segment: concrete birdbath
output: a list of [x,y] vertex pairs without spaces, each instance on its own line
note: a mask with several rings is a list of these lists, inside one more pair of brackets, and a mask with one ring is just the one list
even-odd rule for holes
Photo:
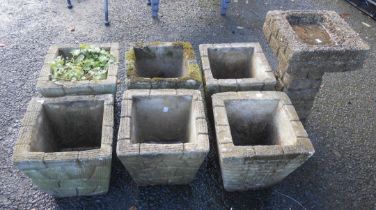
[[310,113],[313,103],[316,94],[320,88],[322,77],[325,72],[340,72],[356,70],[361,68],[369,50],[369,47],[351,27],[334,11],[297,11],[268,11],[263,29],[266,38],[270,46],[280,62],[276,72],[279,83],[280,89],[287,93],[291,99],[298,113],[301,120],[305,120]]

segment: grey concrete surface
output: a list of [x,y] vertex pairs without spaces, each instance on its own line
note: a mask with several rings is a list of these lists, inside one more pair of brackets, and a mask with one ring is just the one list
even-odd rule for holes
[[[315,209],[374,209],[376,201],[376,145],[375,141],[376,131],[376,72],[374,68],[376,64],[376,23],[342,0],[293,0],[240,1],[231,3],[226,17],[219,16],[219,0],[172,0],[161,3],[159,22],[150,19],[150,8],[138,0],[121,1],[117,0],[110,1],[110,16],[112,25],[108,28],[103,26],[102,2],[98,1],[74,1],[74,10],[67,10],[65,1],[11,0],[2,0],[0,8],[0,47],[0,64],[0,209],[78,209],[127,209],[134,207],[141,209]],[[184,40],[192,42],[197,53],[199,44],[206,43],[247,42],[260,42],[270,63],[275,71],[277,61],[271,50],[267,45],[262,31],[262,27],[267,11],[277,9],[329,9],[342,13],[350,25],[372,48],[363,70],[341,73],[326,73],[323,78],[323,86],[318,94],[311,115],[306,122],[306,129],[316,151],[312,158],[276,186],[262,191],[238,193],[228,193],[223,190],[217,156],[214,148],[213,127],[209,127],[211,145],[212,149],[192,184],[184,186],[173,186],[137,187],[118,160],[113,158],[112,174],[109,193],[101,196],[58,199],[41,192],[32,184],[30,180],[14,167],[11,158],[13,149],[27,104],[33,95],[36,96],[35,84],[49,46],[53,44],[83,42],[120,42],[122,47],[126,42],[145,41],[165,41]],[[124,90],[124,47],[120,53],[120,79],[115,110],[118,117],[121,95]],[[117,130],[120,119],[116,117],[115,126]]]

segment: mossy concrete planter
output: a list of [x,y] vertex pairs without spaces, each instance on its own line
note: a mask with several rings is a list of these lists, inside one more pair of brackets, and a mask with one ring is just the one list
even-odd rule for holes
[[107,78],[102,80],[98,80],[66,81],[51,81],[50,75],[51,73],[50,65],[57,56],[61,56],[65,57],[69,56],[70,51],[79,48],[79,45],[57,45],[51,46],[46,56],[40,75],[38,79],[36,88],[39,93],[46,97],[57,97],[69,95],[88,95],[111,94],[115,94],[116,90],[117,78],[118,71],[119,51],[119,43],[105,43],[103,44],[90,44],[94,46],[97,46],[110,52],[115,58],[115,63],[111,64],[108,69]]
[[152,43],[134,43],[126,54],[127,83],[129,89],[156,89],[177,88],[198,89],[202,87],[202,73],[197,63],[194,51],[191,44],[187,42],[156,42]]
[[351,27],[334,11],[319,11],[268,11],[263,29],[266,38],[273,51],[278,56],[279,65],[276,71],[281,90],[285,91],[291,99],[299,115],[300,119],[304,120],[309,115],[315,96],[321,86],[322,77],[325,72],[341,72],[355,70],[361,68],[369,50],[369,47]]
[[231,43],[227,44],[203,44],[199,46],[200,50],[202,66],[205,80],[205,88],[209,96],[215,93],[221,92],[234,91],[265,90],[275,90],[276,80],[274,75],[259,43]]
[[23,120],[18,140],[14,148],[14,153],[13,157],[15,166],[25,174],[31,178],[33,183],[39,187],[39,189],[49,194],[60,197],[103,194],[108,191],[110,179],[112,154],[113,120],[113,95],[98,95],[96,96],[72,96],[53,98],[33,98],[30,102]]
[[124,95],[123,100],[120,126],[118,136],[117,151],[117,155],[135,182],[139,185],[177,185],[190,183],[194,178],[197,172],[204,160],[209,150],[209,145],[207,125],[201,94],[198,90],[179,89],[177,90],[171,89],[157,90],[140,89],[138,90],[127,90]]
[[242,92],[235,92],[217,93],[212,96],[214,113],[216,135],[220,164],[224,187],[228,191],[237,191],[267,187],[279,182],[301,165],[314,154],[314,149],[303,126],[299,120],[297,115],[287,95],[282,92],[275,92],[267,91],[263,92],[255,91],[246,91]]

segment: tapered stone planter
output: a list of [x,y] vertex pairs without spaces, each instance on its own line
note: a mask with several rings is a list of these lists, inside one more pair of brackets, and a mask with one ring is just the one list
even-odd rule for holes
[[231,43],[229,44],[203,44],[199,46],[200,50],[202,66],[204,74],[206,90],[209,96],[215,93],[221,92],[232,91],[264,90],[275,90],[276,80],[273,72],[272,71],[259,43]]
[[75,49],[79,49],[79,45],[57,45],[51,46],[46,56],[40,75],[38,79],[36,88],[39,93],[46,97],[57,97],[69,95],[88,95],[111,94],[115,94],[116,90],[118,68],[119,48],[119,43],[109,43],[105,44],[92,44],[93,46],[97,46],[110,52],[115,58],[115,63],[111,64],[108,69],[107,78],[102,80],[97,80],[65,81],[51,81],[51,70],[50,65],[54,60],[58,56],[62,56],[63,58],[70,57],[70,52]]
[[168,184],[172,185],[187,184],[192,181],[205,158],[209,150],[209,142],[208,137],[207,124],[200,92],[196,90],[180,89],[176,90],[172,89],[157,90],[140,89],[138,90],[127,90],[124,95],[123,100],[120,126],[118,136],[117,151],[117,155],[135,182],[139,185],[163,185]]
[[156,42],[154,43],[136,44],[131,44],[132,46],[126,54],[126,63],[128,87],[130,89],[153,89],[180,88],[197,89],[202,87],[202,73],[197,63],[194,51],[191,44],[187,42]]
[[212,96],[217,142],[220,164],[224,187],[228,191],[237,191],[267,187],[279,182],[301,165],[314,154],[314,149],[287,95],[282,92],[276,92],[266,91],[264,92],[254,91],[242,92],[237,92],[217,93]]
[[53,98],[33,98],[29,104],[27,111],[23,120],[18,140],[14,148],[14,163],[17,168],[32,179],[33,184],[37,185],[39,189],[49,194],[60,197],[103,194],[108,191],[110,179],[112,154],[113,120],[113,95],[98,95],[96,96],[72,96]]
[[320,88],[322,77],[325,72],[341,72],[355,70],[361,68],[366,57],[369,47],[359,36],[338,14],[333,11],[271,11],[267,13],[263,29],[265,36],[269,43],[273,51],[277,56],[279,63],[277,74],[281,90],[287,93],[291,99],[298,113],[301,120],[305,120],[310,113],[313,103],[316,94]]

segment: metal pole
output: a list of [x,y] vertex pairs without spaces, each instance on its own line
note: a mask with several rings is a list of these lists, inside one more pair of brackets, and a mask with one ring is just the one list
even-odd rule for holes
[[160,0],[151,0],[152,13],[152,17],[155,18],[158,16],[159,6]]
[[227,9],[230,2],[230,0],[221,0],[221,14],[222,16],[226,16]]
[[71,3],[71,0],[67,0],[67,6],[70,10],[73,6]]
[[108,12],[108,0],[104,0],[104,6],[105,20],[105,26],[109,26],[110,24],[108,16],[109,15]]

